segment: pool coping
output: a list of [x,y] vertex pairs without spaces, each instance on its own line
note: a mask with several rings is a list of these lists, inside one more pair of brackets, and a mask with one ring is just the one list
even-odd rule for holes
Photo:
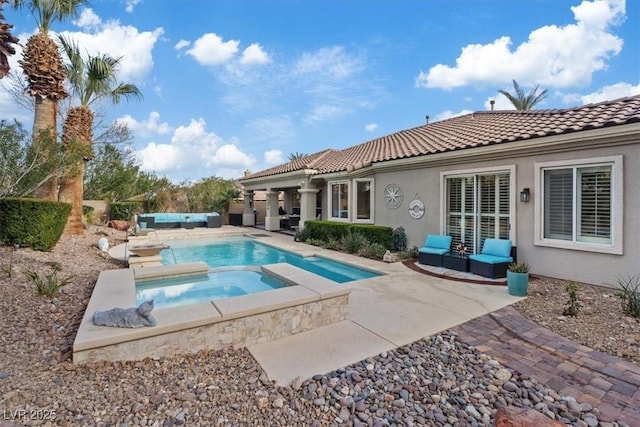
[[[175,352],[181,333],[201,335],[201,328],[210,328],[217,323],[220,328],[229,328],[230,322],[236,322],[235,328],[254,323],[266,314],[269,319],[278,319],[277,313],[292,309],[302,314],[306,322],[275,326],[274,332],[265,332],[265,336],[257,336],[255,331],[242,331],[229,338],[229,333],[222,344],[229,346],[245,346],[254,342],[264,342],[284,336],[343,320],[347,317],[350,288],[286,263],[271,264],[262,266],[263,271],[293,285],[260,293],[222,299],[176,307],[160,308],[152,312],[158,323],[151,327],[129,328],[94,326],[92,318],[95,311],[105,311],[116,307],[129,308],[136,306],[135,279],[198,274],[210,271],[209,267],[204,262],[113,270],[107,270],[100,273],[73,344],[73,363],[79,363],[102,360],[134,360],[150,356],[164,355],[161,346],[149,345],[155,337],[164,336],[161,341],[174,340],[164,347],[170,355]],[[220,346],[220,341],[213,344],[210,337],[205,337],[204,342],[183,350],[192,351],[203,345],[209,348]],[[333,307],[334,317],[322,314],[322,305]],[[202,341],[202,337],[193,338]]]

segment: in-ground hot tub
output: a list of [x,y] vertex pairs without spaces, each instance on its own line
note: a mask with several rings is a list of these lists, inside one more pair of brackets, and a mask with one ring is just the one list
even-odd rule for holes
[[96,311],[103,311],[118,307],[128,308],[136,306],[136,292],[135,281],[208,273],[210,268],[202,262],[176,265],[114,270],[105,270],[100,274],[80,325],[73,346],[73,363],[121,360],[138,360],[148,357],[163,357],[179,354],[193,353],[206,349],[215,350],[228,347],[244,347],[252,344],[266,342],[345,320],[348,312],[350,290],[332,281],[285,263],[272,264],[260,267],[263,272],[287,283],[284,287],[262,292],[172,307],[154,309],[152,314],[158,322],[154,327],[122,328],[96,326],[91,319]]
[[147,213],[139,215],[137,219],[137,223],[141,229],[153,228],[154,229],[189,228],[198,227],[218,228],[222,226],[221,216],[215,211],[210,213]]

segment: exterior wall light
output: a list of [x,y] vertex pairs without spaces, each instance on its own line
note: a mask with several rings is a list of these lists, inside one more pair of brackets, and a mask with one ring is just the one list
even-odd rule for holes
[[520,201],[524,203],[528,203],[530,200],[530,189],[528,188],[524,188],[520,193]]

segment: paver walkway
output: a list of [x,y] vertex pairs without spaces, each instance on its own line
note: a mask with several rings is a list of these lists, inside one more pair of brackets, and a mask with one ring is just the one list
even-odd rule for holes
[[461,324],[451,329],[457,333],[462,341],[489,355],[504,365],[525,375],[532,377],[561,394],[574,396],[578,401],[590,403],[600,411],[599,420],[606,422],[620,421],[632,426],[640,426],[640,367],[624,360],[592,349],[563,337],[545,328],[523,316],[512,307],[508,306]]

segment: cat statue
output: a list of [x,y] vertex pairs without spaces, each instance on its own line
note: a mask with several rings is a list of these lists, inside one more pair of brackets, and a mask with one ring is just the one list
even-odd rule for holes
[[93,323],[98,326],[124,327],[129,328],[136,328],[146,326],[156,326],[156,319],[151,315],[154,305],[153,300],[143,302],[138,308],[115,308],[105,311],[96,311],[93,316]]

